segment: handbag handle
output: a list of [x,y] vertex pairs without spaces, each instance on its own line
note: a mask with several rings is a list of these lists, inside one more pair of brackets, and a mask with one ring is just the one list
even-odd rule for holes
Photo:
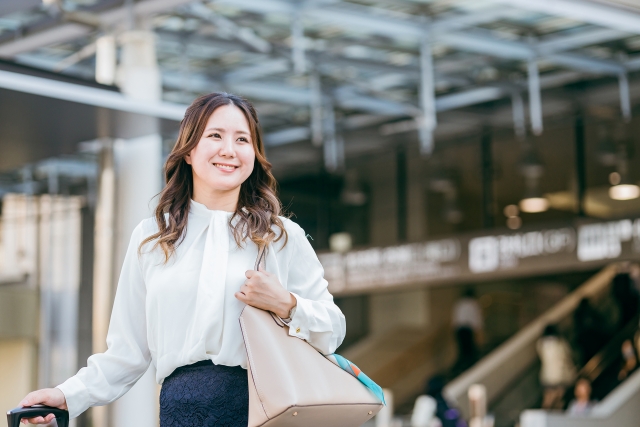
[[50,414],[54,414],[59,427],[68,427],[69,423],[69,413],[65,410],[53,407],[41,405],[35,405],[28,407],[21,407],[15,408],[7,412],[7,421],[8,427],[19,427],[21,419],[26,418],[31,418],[39,416],[45,417]]

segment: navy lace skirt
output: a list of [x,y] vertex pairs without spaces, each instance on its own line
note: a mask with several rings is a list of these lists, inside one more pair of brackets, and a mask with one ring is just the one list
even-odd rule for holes
[[215,365],[210,361],[202,361],[191,365],[180,367],[164,380],[160,395],[160,427],[248,427],[248,394],[247,371],[240,367],[231,367],[219,365]]

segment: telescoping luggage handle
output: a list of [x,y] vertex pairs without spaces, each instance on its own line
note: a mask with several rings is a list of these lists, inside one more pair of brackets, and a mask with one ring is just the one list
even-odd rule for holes
[[54,414],[58,427],[68,427],[69,423],[69,414],[67,410],[41,405],[36,405],[29,407],[23,407],[15,408],[7,412],[7,417],[8,427],[19,427],[21,419],[26,418],[30,418],[40,416],[45,417],[50,414]]

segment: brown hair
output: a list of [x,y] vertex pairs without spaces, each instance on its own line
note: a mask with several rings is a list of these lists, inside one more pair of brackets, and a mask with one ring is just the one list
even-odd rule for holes
[[[207,121],[217,108],[227,105],[233,105],[242,111],[249,124],[255,155],[254,167],[252,173],[241,185],[237,207],[229,222],[237,245],[240,247],[247,237],[260,247],[279,240],[284,236],[286,245],[288,237],[282,221],[279,217],[282,209],[280,202],[276,195],[276,181],[271,172],[271,164],[267,161],[261,136],[257,114],[250,102],[240,97],[226,93],[212,93],[197,98],[187,109],[181,123],[177,140],[165,163],[165,174],[166,186],[161,193],[155,216],[159,231],[148,237],[140,244],[139,253],[145,244],[155,240],[154,249],[159,246],[163,251],[167,262],[183,238],[187,226],[190,203],[193,193],[193,179],[191,165],[186,163],[185,156],[195,148],[204,132]],[[272,229],[273,224],[281,230],[278,236]],[[239,221],[232,224],[237,216]]]

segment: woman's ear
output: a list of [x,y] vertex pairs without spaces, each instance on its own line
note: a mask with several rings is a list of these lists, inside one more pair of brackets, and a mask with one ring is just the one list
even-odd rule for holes
[[190,154],[187,154],[184,158],[185,162],[190,165],[191,165],[191,159]]

